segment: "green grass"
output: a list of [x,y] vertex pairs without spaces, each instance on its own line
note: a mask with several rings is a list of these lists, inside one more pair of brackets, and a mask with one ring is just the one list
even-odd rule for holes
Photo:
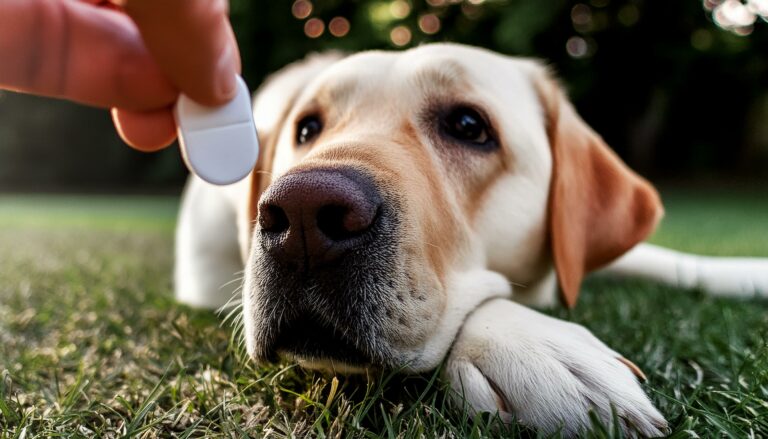
[[[474,419],[447,401],[443,385],[432,375],[409,377],[386,375],[343,378],[303,371],[289,364],[255,367],[247,361],[232,340],[232,328],[214,313],[197,311],[173,303],[170,281],[174,214],[178,202],[172,198],[0,196],[0,438],[122,436],[159,437],[503,437],[536,435],[517,426],[504,426],[488,414]],[[556,310],[551,313],[585,324],[601,339],[636,362],[650,376],[646,390],[671,422],[674,437],[765,437],[768,433],[768,306],[765,301],[728,301],[642,282],[595,279],[588,281],[579,306],[574,311]],[[680,191],[664,193],[668,215],[661,230],[652,238],[657,243],[702,253],[768,256],[768,199],[759,193],[701,193]],[[592,437],[611,437],[610,429],[596,425]]]

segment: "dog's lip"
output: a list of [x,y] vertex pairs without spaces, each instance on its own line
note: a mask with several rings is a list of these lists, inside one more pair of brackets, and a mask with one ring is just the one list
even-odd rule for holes
[[322,361],[339,362],[347,365],[366,367],[373,363],[369,355],[348,339],[348,336],[329,325],[320,322],[315,318],[305,316],[293,320],[289,323],[283,325],[277,333],[271,346],[269,358],[273,358],[277,355],[291,357],[307,361]]
[[341,361],[322,358],[306,358],[291,354],[286,355],[290,360],[295,362],[305,369],[315,369],[327,371],[330,371],[335,374],[343,374],[345,375],[367,373],[379,370],[379,368],[371,364],[353,364]]

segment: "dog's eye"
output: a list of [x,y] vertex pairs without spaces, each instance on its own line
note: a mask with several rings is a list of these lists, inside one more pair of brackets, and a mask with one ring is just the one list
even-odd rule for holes
[[297,125],[296,134],[296,144],[301,145],[310,142],[316,137],[317,137],[322,129],[322,124],[317,116],[311,115],[301,119]]
[[482,116],[475,110],[471,108],[462,106],[451,109],[443,119],[441,124],[444,132],[451,137],[457,140],[481,146],[486,146],[492,141],[487,124]]

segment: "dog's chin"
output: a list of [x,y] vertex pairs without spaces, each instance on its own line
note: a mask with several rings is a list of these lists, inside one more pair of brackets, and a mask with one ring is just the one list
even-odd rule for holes
[[[305,317],[283,326],[274,342],[273,349],[278,355],[296,360],[301,364],[316,369],[333,369],[335,364],[345,368],[355,367],[364,369],[373,363],[372,355],[359,348],[357,344],[350,340],[351,336],[321,323],[310,317]],[[359,343],[368,340],[355,340]],[[355,338],[360,335],[354,333]]]
[[[376,296],[351,308],[346,304],[334,307],[312,308],[300,300],[290,305],[280,300],[300,291],[306,296],[311,291],[317,294],[319,289],[309,290],[303,285],[288,281],[268,290],[271,300],[254,301],[253,297],[259,297],[258,291],[244,297],[246,332],[246,343],[250,355],[257,362],[275,362],[281,358],[294,361],[305,368],[347,374],[378,370],[397,370],[408,373],[418,373],[428,371],[438,366],[448,352],[466,317],[479,305],[492,298],[511,296],[511,288],[505,278],[497,273],[482,269],[453,274],[446,295],[449,299],[441,313],[435,311],[427,318],[423,318],[424,312],[401,322],[397,320],[397,315],[387,316],[386,309],[391,302],[376,300]],[[407,297],[416,295],[386,290],[383,285],[370,283],[380,288],[374,290],[384,297]],[[414,329],[411,322],[422,324],[421,331],[405,333],[403,329]],[[329,290],[324,296],[328,298],[334,297]],[[250,288],[248,275],[245,288]],[[415,304],[428,304],[416,299]],[[268,303],[282,306],[265,307]],[[324,301],[313,302],[322,305]]]

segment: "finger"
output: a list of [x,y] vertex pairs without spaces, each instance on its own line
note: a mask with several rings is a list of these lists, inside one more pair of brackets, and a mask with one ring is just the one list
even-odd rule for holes
[[119,1],[117,0],[79,0],[93,5],[94,5],[122,12],[122,8]]
[[120,10],[120,6],[116,3],[113,2],[109,0],[79,0],[79,1],[90,4],[96,6],[105,7],[110,9],[119,10]]
[[165,108],[150,112],[137,112],[120,109],[112,109],[111,113],[114,123],[121,138],[128,144],[134,148],[146,152],[153,152],[168,146],[176,139],[176,127],[171,108]]
[[124,9],[137,25],[149,50],[160,65],[164,73],[170,77],[174,85],[194,100],[205,105],[216,105],[225,103],[233,97],[236,92],[236,83],[235,74],[240,71],[240,58],[235,39],[227,15],[227,0],[127,0],[124,5]]
[[151,57],[143,43],[137,28],[126,15],[106,8],[98,8],[83,2],[39,0],[2,0],[0,4],[0,62],[0,87],[49,96],[65,98],[87,104],[104,107],[117,107],[135,110],[144,110],[165,107],[176,99],[178,92]]

